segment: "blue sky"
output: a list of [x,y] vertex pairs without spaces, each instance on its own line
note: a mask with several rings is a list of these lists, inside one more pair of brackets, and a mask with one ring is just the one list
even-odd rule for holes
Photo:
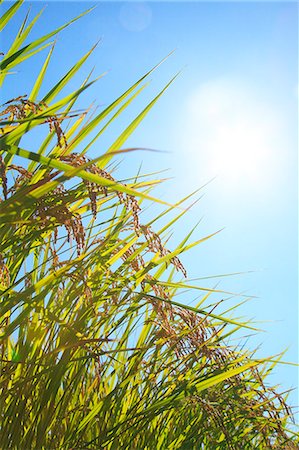
[[[219,288],[259,296],[240,308],[240,314],[266,323],[259,324],[266,332],[249,340],[248,345],[252,347],[262,343],[259,356],[275,354],[288,347],[284,360],[296,361],[298,357],[298,186],[297,138],[298,70],[297,42],[298,24],[297,4],[293,2],[127,2],[49,2],[32,36],[49,31],[92,5],[98,5],[92,13],[60,34],[44,88],[44,93],[84,53],[101,37],[100,44],[81,73],[72,83],[73,90],[95,65],[95,74],[109,71],[86,95],[82,107],[94,100],[101,107],[108,104],[171,51],[176,50],[151,77],[151,84],[113,131],[118,133],[168,81],[173,75],[183,70],[126,145],[166,150],[163,154],[136,154],[121,164],[124,173],[135,173],[141,161],[145,172],[169,168],[165,175],[172,178],[157,191],[165,200],[174,201],[213,179],[203,190],[204,196],[185,219],[174,231],[178,241],[201,217],[197,238],[225,227],[222,232],[193,251],[183,259],[191,278],[235,272],[249,273],[220,280]],[[33,72],[39,70],[45,55],[37,55],[35,65],[23,64],[18,75],[21,84],[16,84],[12,76],[0,96],[7,99],[30,91]],[[298,369],[290,366],[279,366],[271,379],[285,388],[298,386]],[[91,156],[99,156],[113,137],[109,134],[91,150]],[[46,2],[32,2],[32,14],[36,13]],[[13,26],[3,41],[4,48],[13,33]],[[292,393],[292,402],[298,405],[297,395]],[[215,283],[214,279],[203,282],[210,287]]]

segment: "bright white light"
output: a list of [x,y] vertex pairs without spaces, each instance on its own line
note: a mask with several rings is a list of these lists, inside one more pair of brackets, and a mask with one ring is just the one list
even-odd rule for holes
[[277,114],[266,104],[260,100],[254,91],[239,83],[228,80],[215,80],[200,86],[188,99],[186,108],[185,121],[183,127],[182,145],[185,156],[192,161],[191,167],[196,168],[202,179],[207,177],[220,176],[227,185],[233,186],[251,183],[260,186],[271,182],[270,175],[275,173],[278,168],[280,157],[278,153],[281,143],[280,132],[281,124]]

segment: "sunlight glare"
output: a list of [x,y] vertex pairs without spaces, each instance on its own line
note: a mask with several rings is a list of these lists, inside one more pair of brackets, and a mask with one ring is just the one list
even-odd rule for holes
[[268,183],[270,174],[274,175],[278,165],[279,141],[280,143],[279,132],[280,127],[277,115],[249,89],[239,83],[226,80],[215,80],[202,85],[188,98],[186,120],[182,141],[183,150],[200,169],[201,175],[210,177],[221,176],[226,184],[236,185],[252,183],[257,183],[260,187]]

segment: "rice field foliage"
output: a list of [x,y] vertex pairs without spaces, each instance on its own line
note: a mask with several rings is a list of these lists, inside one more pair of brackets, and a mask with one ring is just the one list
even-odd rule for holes
[[[86,78],[74,92],[68,88],[69,82],[85,62],[93,49],[88,52],[41,98],[40,92],[53,52],[53,37],[71,22],[36,40],[30,41],[30,31],[40,15],[32,19],[25,13],[19,32],[8,49],[2,49],[0,81],[5,81],[22,62],[40,52],[46,55],[40,73],[32,74],[32,90],[26,95],[7,99],[1,107],[0,162],[1,195],[0,208],[0,338],[1,360],[0,393],[0,449],[168,449],[296,449],[298,437],[289,427],[293,414],[286,403],[286,397],[267,384],[266,378],[277,362],[256,359],[253,354],[230,342],[235,332],[254,328],[252,324],[232,319],[231,311],[220,313],[218,305],[228,293],[191,283],[180,257],[185,252],[211,238],[207,235],[193,242],[193,229],[176,248],[170,248],[168,242],[170,231],[179,220],[183,220],[193,199],[191,195],[171,206],[153,196],[152,190],[161,180],[152,175],[130,174],[125,182],[117,180],[116,160],[119,155],[129,158],[135,149],[125,147],[126,140],[150,110],[168,86],[160,92],[97,159],[91,160],[87,154],[96,141],[142,92],[148,77],[156,67],[147,73],[111,104],[97,113],[88,107],[82,112],[76,110],[76,101],[97,79]],[[3,33],[23,3],[4,4],[0,28]],[[48,133],[41,135],[38,152],[23,145],[25,134],[47,127]],[[161,204],[161,213],[148,221],[143,222],[142,209],[153,202]],[[186,306],[184,292],[200,298],[197,306]]]

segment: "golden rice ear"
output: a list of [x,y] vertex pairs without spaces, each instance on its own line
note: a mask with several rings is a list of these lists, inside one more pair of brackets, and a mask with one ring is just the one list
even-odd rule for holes
[[7,199],[8,189],[8,187],[7,182],[8,184],[6,173],[6,166],[1,155],[0,156],[0,177],[2,185],[3,196],[5,200]]
[[[44,109],[49,107],[43,101],[36,103],[27,99],[27,95],[23,95],[8,101],[1,106],[5,108],[0,113],[2,120],[3,127],[1,128],[3,134],[13,130],[17,125],[23,122],[32,115],[41,115]],[[60,117],[56,115],[45,117],[45,123],[48,123],[50,132],[54,132],[57,137],[57,144],[61,149],[63,145],[67,148],[67,140],[61,126],[62,121],[70,117]],[[9,123],[10,122],[14,123],[13,126],[4,125]]]

